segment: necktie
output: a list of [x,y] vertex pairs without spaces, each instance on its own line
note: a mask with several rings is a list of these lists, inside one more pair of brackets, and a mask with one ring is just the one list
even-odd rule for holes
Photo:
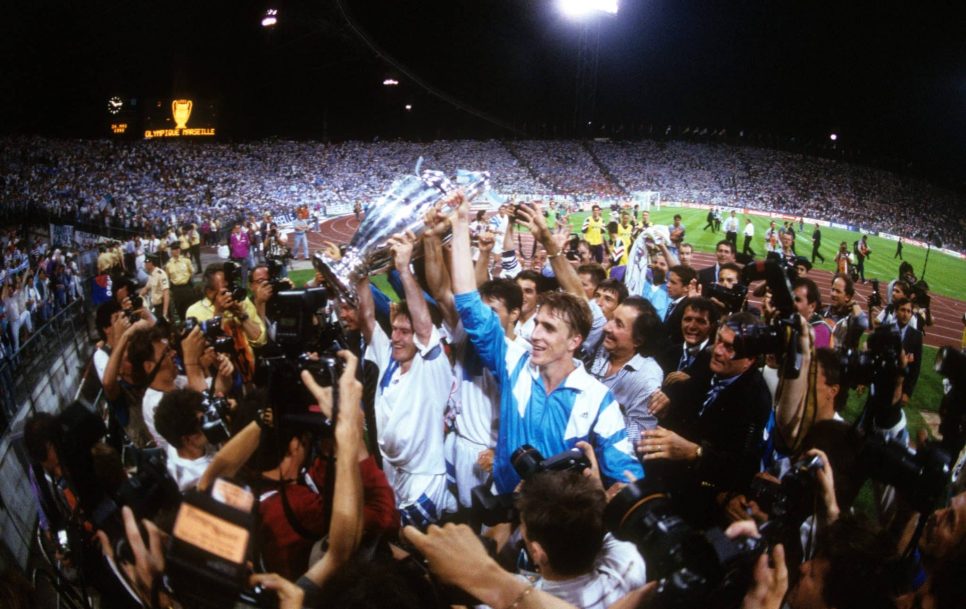
[[700,417],[706,410],[716,399],[722,390],[727,386],[723,379],[719,379],[715,376],[713,378],[712,385],[708,392],[699,412]]

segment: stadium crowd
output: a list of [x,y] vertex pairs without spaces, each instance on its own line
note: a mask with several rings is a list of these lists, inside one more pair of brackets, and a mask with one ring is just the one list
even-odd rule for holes
[[[850,275],[837,273],[825,304],[789,231],[780,231],[768,256],[746,266],[732,239],[718,242],[713,266],[695,269],[683,226],[658,226],[633,210],[606,224],[596,204],[574,239],[558,205],[506,204],[491,219],[475,218],[458,195],[450,202],[456,213],[426,210],[424,234],[388,234],[390,294],[362,273],[342,275],[340,288],[325,273],[342,253],[327,244],[308,285],[292,286],[268,252],[253,252],[241,226],[231,231],[230,261],[196,269],[177,238],[167,244],[167,262],[148,246],[144,278],[107,250],[97,266],[117,289],[99,294],[94,364],[108,400],[101,417],[76,403],[59,414],[34,414],[23,428],[46,554],[66,579],[94,587],[103,607],[228,607],[237,602],[285,607],[416,607],[482,604],[499,609],[546,607],[741,607],[752,609],[963,607],[966,560],[966,416],[961,391],[966,356],[952,348],[939,371],[951,384],[940,408],[942,441],[909,438],[904,411],[918,380],[929,303],[910,268],[902,267],[884,302],[858,302]],[[573,168],[580,189],[594,186],[601,170],[587,152]],[[846,397],[861,386],[867,404],[859,418],[843,412]],[[388,147],[361,144],[323,149],[351,158]],[[524,252],[514,236],[521,226],[534,236],[535,248]],[[857,499],[871,480],[874,508]],[[541,150],[513,144],[521,159]],[[271,232],[268,219],[254,222],[255,233]],[[554,173],[567,154],[542,167]]]
[[452,176],[458,169],[491,171],[495,191],[507,195],[569,195],[581,201],[628,197],[632,191],[659,191],[665,200],[775,211],[852,224],[860,227],[943,244],[954,249],[966,250],[966,221],[958,195],[886,171],[824,159],[759,148],[681,141],[658,142],[492,141],[381,142],[329,144],[273,140],[246,143],[185,145],[181,142],[60,141],[35,137],[4,139],[0,148],[0,196],[6,209],[44,209],[67,218],[89,220],[102,225],[156,232],[192,223],[204,230],[211,220],[222,224],[267,211],[280,216],[308,204],[316,217],[350,211],[356,203],[373,201],[397,176],[412,173],[420,156],[425,168],[439,169]]

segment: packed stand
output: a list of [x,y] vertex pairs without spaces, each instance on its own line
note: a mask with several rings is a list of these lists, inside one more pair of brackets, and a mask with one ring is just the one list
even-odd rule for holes
[[19,363],[18,353],[26,340],[56,314],[73,302],[84,298],[83,277],[74,253],[50,248],[48,242],[38,236],[32,238],[15,228],[0,232],[0,296],[3,305],[0,317],[0,357],[6,366],[9,361],[15,365]]
[[[275,255],[244,268],[245,226],[232,227],[232,262],[207,265],[199,275],[173,240],[167,264],[152,255],[146,262],[150,287],[120,281],[98,307],[94,364],[108,400],[102,418],[76,403],[58,415],[36,414],[25,423],[24,440],[40,511],[44,550],[64,576],[97,589],[103,607],[228,607],[237,602],[285,607],[437,607],[482,603],[499,609],[608,606],[759,608],[963,607],[966,534],[966,414],[961,387],[966,358],[957,348],[947,350],[939,371],[950,383],[940,406],[942,441],[910,441],[903,408],[916,388],[929,300],[910,267],[902,267],[883,301],[858,302],[848,274],[833,277],[831,302],[823,305],[807,259],[795,253],[792,234],[782,229],[764,263],[744,265],[731,238],[718,242],[713,266],[697,269],[679,217],[664,227],[629,209],[606,221],[597,205],[573,238],[559,205],[506,204],[491,218],[476,216],[459,196],[420,215],[421,235],[402,231],[368,247],[390,257],[389,294],[363,273],[345,272],[334,285],[325,278],[342,253],[326,245],[313,281],[293,287]],[[876,514],[855,514],[860,487],[873,480]],[[866,402],[862,417],[845,419],[844,400],[861,385]],[[189,284],[174,307],[172,285],[186,276]],[[523,227],[535,238],[532,250],[514,238]],[[270,219],[254,222],[254,232],[271,234]]]

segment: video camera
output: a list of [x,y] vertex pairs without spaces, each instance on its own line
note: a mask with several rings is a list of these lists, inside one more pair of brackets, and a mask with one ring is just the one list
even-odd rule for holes
[[672,511],[670,496],[650,479],[642,479],[628,485],[609,502],[604,513],[605,524],[617,539],[634,543],[646,562],[649,580],[658,580],[658,586],[647,606],[665,609],[688,609],[693,608],[730,609],[739,605],[751,581],[754,564],[766,547],[765,541],[749,538],[729,539],[719,527],[701,531],[695,529]]
[[853,319],[849,326],[845,343],[839,350],[842,380],[851,388],[870,385],[881,379],[887,386],[905,366],[901,358],[901,337],[898,327],[894,324],[883,324],[870,333],[866,342],[867,350],[860,350],[857,346],[858,340],[851,337],[856,332],[861,333],[860,327]]
[[[576,446],[545,459],[539,450],[528,444],[524,444],[511,453],[510,462],[516,472],[524,482],[537,473],[548,471],[581,471],[592,466],[583,451]],[[491,491],[492,481],[476,487],[471,491],[473,517],[483,524],[490,526],[506,522],[515,522],[519,516],[513,504],[513,495],[496,495]]]
[[918,512],[928,515],[938,506],[944,497],[950,474],[951,457],[935,443],[928,443],[914,452],[899,441],[886,441],[879,436],[874,435],[866,438],[859,456],[861,464],[869,477],[882,483],[895,487],[897,492]]
[[949,454],[958,455],[966,442],[966,401],[963,394],[962,379],[966,373],[966,355],[961,351],[949,346],[938,349],[934,366],[935,371],[949,381],[949,391],[945,393],[939,406],[940,422],[939,432],[942,437],[942,444]]
[[745,301],[748,291],[747,286],[739,282],[730,289],[718,283],[712,283],[702,287],[702,296],[709,299],[714,298],[723,305],[728,313],[740,311]]
[[801,320],[795,307],[792,283],[797,276],[794,268],[780,263],[771,252],[766,260],[747,265],[743,270],[743,283],[764,279],[771,294],[771,301],[778,314],[770,323],[750,325],[729,325],[736,334],[734,341],[735,358],[757,357],[761,355],[774,355],[780,357],[781,377],[790,379],[799,378],[803,356],[800,346],[800,330]]
[[251,543],[256,520],[254,510],[255,496],[248,487],[218,478],[212,486],[210,494],[194,491],[186,494],[179,508],[172,532],[170,545],[166,554],[166,578],[177,598],[183,605],[208,609],[222,609],[235,606],[236,602],[258,607],[271,607],[277,605],[274,592],[258,588],[247,588],[248,570],[247,561],[251,552]]
[[755,477],[752,481],[748,499],[755,501],[763,511],[769,515],[769,522],[786,531],[796,530],[812,512],[815,496],[814,487],[818,470],[822,469],[823,463],[820,457],[813,456],[804,458],[793,464],[790,469],[777,483],[762,477]]

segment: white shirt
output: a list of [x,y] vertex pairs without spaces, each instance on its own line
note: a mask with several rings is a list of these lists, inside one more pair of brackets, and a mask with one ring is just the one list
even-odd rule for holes
[[[145,390],[142,400],[142,415],[146,426],[157,446],[167,449],[169,445],[165,439],[157,432],[154,422],[155,411],[165,393],[149,387]],[[178,375],[175,380],[175,384],[178,389],[184,389],[188,384],[188,380],[186,376]]]
[[214,457],[214,452],[209,448],[203,456],[197,459],[189,459],[181,457],[174,448],[169,446],[166,452],[167,456],[166,465],[168,472],[178,485],[180,491],[184,492],[195,487]]
[[572,604],[580,609],[605,609],[631,591],[646,584],[646,571],[644,562],[635,546],[631,543],[619,541],[609,533],[605,535],[603,548],[591,572],[574,578],[560,581],[550,581],[542,578],[534,582],[534,587]]
[[517,321],[514,328],[514,333],[516,337],[515,342],[519,343],[522,341],[526,346],[526,350],[529,351],[531,347],[531,337],[535,328],[536,320],[536,312],[525,322]]
[[401,508],[419,503],[424,495],[437,507],[437,515],[455,508],[455,500],[447,489],[445,480],[444,413],[447,401],[454,384],[452,369],[441,344],[438,330],[434,327],[428,343],[422,346],[414,336],[417,352],[407,372],[403,373],[399,364],[391,358],[391,340],[377,324],[365,356],[379,367],[380,374],[375,401],[375,411],[379,446],[386,465],[385,474],[396,495],[397,503]]
[[754,235],[754,225],[751,223],[746,223],[744,230],[744,236],[749,237],[753,237]]

